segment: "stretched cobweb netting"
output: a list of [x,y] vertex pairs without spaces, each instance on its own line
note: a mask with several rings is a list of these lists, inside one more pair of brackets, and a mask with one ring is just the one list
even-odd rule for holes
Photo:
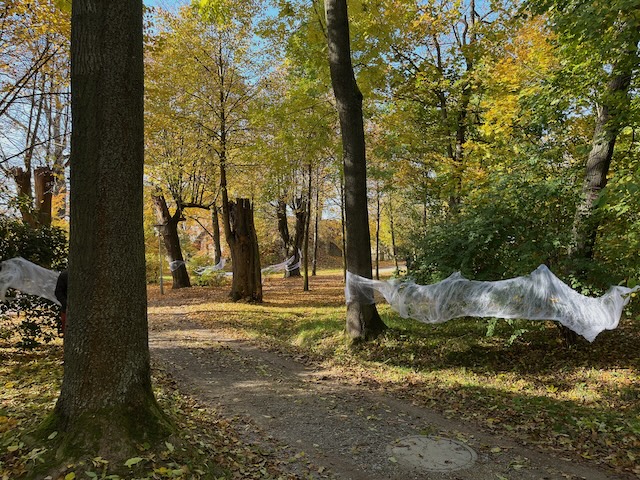
[[221,258],[217,264],[208,266],[199,267],[194,271],[198,275],[209,274],[216,271],[221,271],[224,267],[226,264],[226,260],[225,258]]
[[301,264],[301,252],[299,250],[299,259],[296,263],[295,258],[295,254],[283,262],[265,267],[260,270],[264,274],[270,274],[285,271],[285,270],[289,272],[300,268]]
[[490,317],[510,319],[545,320],[556,321],[592,342],[600,332],[617,328],[624,307],[629,301],[630,295],[640,287],[632,289],[620,286],[612,286],[602,297],[594,298],[581,295],[556,277],[544,264],[529,275],[494,282],[468,280],[458,272],[438,283],[430,285],[419,285],[411,281],[378,281],[364,278],[348,272],[345,293],[347,302],[374,303],[374,291],[379,292],[396,312],[404,318],[411,318],[426,323],[439,323],[461,317]]
[[34,295],[45,298],[59,305],[60,304],[55,295],[55,288],[60,272],[49,270],[39,266],[20,257],[16,257],[0,263],[0,301],[5,300],[7,290],[11,288],[26,294]]

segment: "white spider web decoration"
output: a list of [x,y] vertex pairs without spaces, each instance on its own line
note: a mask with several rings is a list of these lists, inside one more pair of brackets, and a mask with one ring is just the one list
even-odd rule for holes
[[581,295],[559,279],[544,265],[540,266],[529,275],[494,282],[467,280],[458,271],[441,282],[430,285],[419,285],[411,281],[378,281],[365,278],[348,272],[345,291],[346,302],[374,303],[373,291],[379,292],[396,312],[403,318],[410,318],[426,323],[439,323],[461,317],[490,317],[510,319],[545,320],[557,321],[592,342],[601,331],[615,329],[618,325],[623,309],[629,301],[632,293],[640,287],[630,288],[613,285],[603,296],[596,298]]

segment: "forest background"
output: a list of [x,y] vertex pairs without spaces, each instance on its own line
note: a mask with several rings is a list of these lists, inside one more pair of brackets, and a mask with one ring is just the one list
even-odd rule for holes
[[[550,2],[431,2],[354,2],[350,7],[354,66],[364,98],[373,258],[409,259],[412,273],[421,282],[437,281],[458,270],[470,278],[497,280],[527,273],[543,262],[572,286],[586,293],[639,277],[638,182],[637,11],[629,0],[579,9]],[[166,243],[170,261],[186,259],[189,270],[217,262],[225,247],[218,236],[221,170],[225,168],[230,198],[244,197],[252,199],[263,265],[282,262],[301,247],[304,226],[296,226],[296,235],[283,234],[282,218],[305,223],[311,246],[306,254],[314,265],[343,250],[341,220],[341,152],[327,63],[323,7],[316,2],[251,3],[240,13],[224,2],[201,2],[197,8],[164,4],[147,9],[146,110],[147,259],[150,280],[158,277],[157,224],[175,224],[180,246]],[[5,2],[2,20],[1,175],[0,201],[3,215],[33,225],[67,226],[66,202],[69,134],[68,14],[54,2]],[[586,167],[606,122],[611,153],[596,185]],[[576,254],[584,199],[589,193],[593,217],[586,221],[592,243]],[[628,77],[622,88],[612,88],[616,75]],[[610,112],[602,123],[602,108]]]
[[[494,280],[526,274],[543,262],[579,292],[595,296],[612,283],[634,284],[639,276],[638,243],[638,110],[637,77],[640,15],[635,1],[593,2],[466,2],[349,2],[354,66],[364,100],[373,258],[408,262],[409,273],[425,284],[439,280],[459,269],[468,278]],[[263,267],[303,253],[311,274],[317,266],[344,265],[344,212],[341,146],[328,66],[323,4],[316,2],[247,3],[241,12],[226,2],[201,1],[182,8],[162,2],[146,11],[146,232],[148,281],[157,281],[161,263],[170,260],[174,288],[223,280],[195,274],[198,267],[217,263],[229,253],[220,237],[220,215],[225,220],[223,190],[231,196],[252,199]],[[70,124],[69,67],[69,7],[65,1],[4,2],[1,14],[0,141],[2,261],[18,253],[55,270],[65,268]],[[633,472],[636,451],[620,448],[626,457],[610,462]],[[637,425],[628,422],[621,438],[637,448]],[[637,390],[625,390],[621,401],[637,406]],[[47,333],[34,324],[31,339]],[[599,431],[604,423],[584,428]]]

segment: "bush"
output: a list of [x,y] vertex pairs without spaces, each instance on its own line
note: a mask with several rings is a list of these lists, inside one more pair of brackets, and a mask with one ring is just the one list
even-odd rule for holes
[[[60,307],[46,299],[9,290],[8,301],[0,302],[0,338],[7,340],[17,336],[16,346],[25,349],[31,349],[56,337],[60,330]],[[62,270],[66,268],[68,247],[66,233],[61,229],[54,227],[44,227],[34,228],[13,219],[0,219],[0,261],[20,256],[43,267],[55,270]]]
[[194,273],[193,277],[193,284],[200,286],[219,286],[223,285],[226,281],[226,275],[224,270],[208,270],[201,274]]

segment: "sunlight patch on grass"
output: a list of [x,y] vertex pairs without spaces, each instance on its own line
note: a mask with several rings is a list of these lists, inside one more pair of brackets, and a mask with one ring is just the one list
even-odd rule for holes
[[640,458],[640,368],[637,357],[637,344],[640,333],[639,325],[625,320],[616,331],[604,332],[592,345],[583,342],[572,348],[565,346],[554,322],[497,321],[492,336],[487,336],[489,319],[458,319],[434,325],[401,318],[386,304],[378,304],[378,311],[390,329],[374,341],[351,346],[344,334],[345,310],[341,275],[327,276],[321,272],[310,292],[302,292],[301,283],[294,279],[269,279],[262,304],[233,304],[219,290],[211,289],[191,312],[203,325],[230,330],[236,335],[285,351],[310,358],[334,372],[337,379],[407,397],[452,416],[477,422],[492,431],[506,433],[561,451],[594,458],[619,470],[632,471],[637,466],[630,458]]

